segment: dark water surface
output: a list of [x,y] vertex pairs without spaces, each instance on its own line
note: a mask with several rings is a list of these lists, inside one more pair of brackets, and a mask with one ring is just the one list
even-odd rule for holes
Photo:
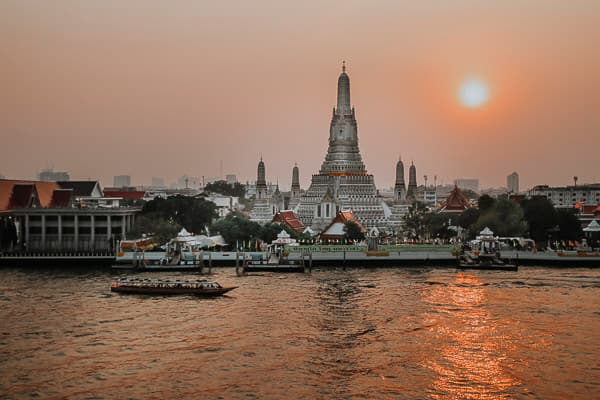
[[[0,398],[58,398],[211,399],[415,399],[585,399],[600,398],[600,269],[550,269],[526,267],[517,272],[457,272],[451,269],[386,269],[318,270],[308,274],[265,274],[236,277],[233,269],[218,269],[212,276],[223,285],[240,285],[228,296],[209,300],[190,296],[162,297],[112,294],[109,290],[111,280],[122,275],[99,270],[0,269]],[[197,275],[178,273],[145,274],[137,277],[169,277],[197,279]]]

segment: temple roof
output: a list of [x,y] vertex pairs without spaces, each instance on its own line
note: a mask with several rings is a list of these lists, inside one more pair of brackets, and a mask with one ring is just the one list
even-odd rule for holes
[[[0,212],[12,209],[11,204],[11,199],[13,195],[13,190],[16,185],[34,185],[40,207],[49,207],[54,190],[60,189],[60,186],[55,182],[32,181],[22,180],[18,180],[0,179]],[[21,203],[19,199],[18,203]]]
[[53,192],[51,202],[49,208],[64,208],[71,207],[73,198],[73,189],[58,189]]
[[280,211],[273,217],[272,222],[276,222],[284,224],[288,226],[295,231],[301,233],[305,230],[304,224],[300,221],[298,217],[294,212],[290,210]]
[[353,222],[360,228],[361,232],[366,233],[367,231],[366,229],[351,211],[340,211],[328,226],[325,228],[321,234],[321,236],[341,236],[345,235],[344,227],[347,222]]
[[13,189],[8,208],[10,209],[29,208],[34,204],[34,200],[37,199],[37,195],[34,184],[15,184]]
[[100,190],[98,181],[59,181],[58,184],[60,188],[73,190],[73,195],[79,197],[91,197],[94,195],[94,191],[97,187],[100,192],[100,195],[102,195]]
[[455,187],[450,193],[443,204],[441,211],[463,211],[469,208],[470,204],[468,200],[464,195],[462,191],[455,185]]

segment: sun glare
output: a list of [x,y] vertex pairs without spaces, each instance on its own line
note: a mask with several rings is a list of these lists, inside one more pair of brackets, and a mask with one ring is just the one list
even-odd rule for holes
[[476,108],[481,106],[487,102],[489,98],[489,91],[486,83],[478,79],[470,79],[464,82],[463,82],[459,89],[458,94],[460,100],[463,105],[470,108]]

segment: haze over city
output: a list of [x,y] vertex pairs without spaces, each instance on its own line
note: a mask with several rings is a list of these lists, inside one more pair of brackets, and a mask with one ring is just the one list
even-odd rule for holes
[[250,2],[204,3],[193,1],[158,2],[154,1],[53,2],[3,1],[0,5],[0,51],[3,58],[0,129],[4,147],[0,174],[13,178],[33,178],[40,169],[50,166],[70,172],[72,178],[97,178],[109,186],[113,175],[130,174],[134,184],[148,184],[153,175],[173,181],[183,174],[212,177],[231,172],[243,181],[256,179],[256,163],[263,154],[269,179],[289,188],[292,166],[298,162],[302,187],[307,187],[312,174],[317,172],[326,152],[331,111],[336,101],[336,81],[345,59],[352,86],[352,103],[356,108],[361,154],[378,187],[393,186],[396,159],[417,164],[419,184],[425,174],[438,176],[438,184],[462,177],[479,177],[482,187],[505,185],[507,174],[518,170],[524,189],[536,184],[567,185],[578,174],[580,183],[600,181],[597,146],[600,135],[600,51],[600,3],[591,1],[425,2]]

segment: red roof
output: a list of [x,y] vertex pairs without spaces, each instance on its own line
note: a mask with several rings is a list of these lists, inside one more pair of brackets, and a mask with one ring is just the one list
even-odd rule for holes
[[73,193],[73,189],[56,189],[53,193],[51,202],[49,208],[64,208],[71,207],[72,203]]
[[575,208],[579,210],[580,213],[585,214],[593,214],[597,212],[600,212],[600,205],[585,205],[582,203],[576,203]]
[[300,233],[304,231],[305,227],[296,214],[292,211],[280,211],[273,217],[272,222],[276,222],[284,224],[288,226],[295,231]]
[[340,211],[332,221],[327,228],[326,228],[322,231],[324,232],[331,226],[337,222],[343,223],[344,224],[348,222],[352,222],[356,224],[364,234],[365,233],[367,232],[366,228],[365,228],[351,211]]
[[15,185],[21,185],[25,184],[34,185],[39,201],[41,207],[48,207],[50,204],[54,190],[60,189],[60,186],[55,182],[30,181],[24,180],[16,180],[0,179],[0,212],[9,210],[11,209],[10,204],[11,199]]
[[104,193],[105,197],[116,197],[125,199],[130,200],[139,200],[143,198],[146,192],[144,191],[112,190],[107,190],[105,189]]
[[14,185],[8,208],[11,209],[29,208],[34,204],[34,200],[37,198],[35,190],[35,185],[31,184],[18,184]]
[[441,211],[463,211],[469,208],[469,202],[460,189],[456,186],[451,192],[446,199],[444,204]]

